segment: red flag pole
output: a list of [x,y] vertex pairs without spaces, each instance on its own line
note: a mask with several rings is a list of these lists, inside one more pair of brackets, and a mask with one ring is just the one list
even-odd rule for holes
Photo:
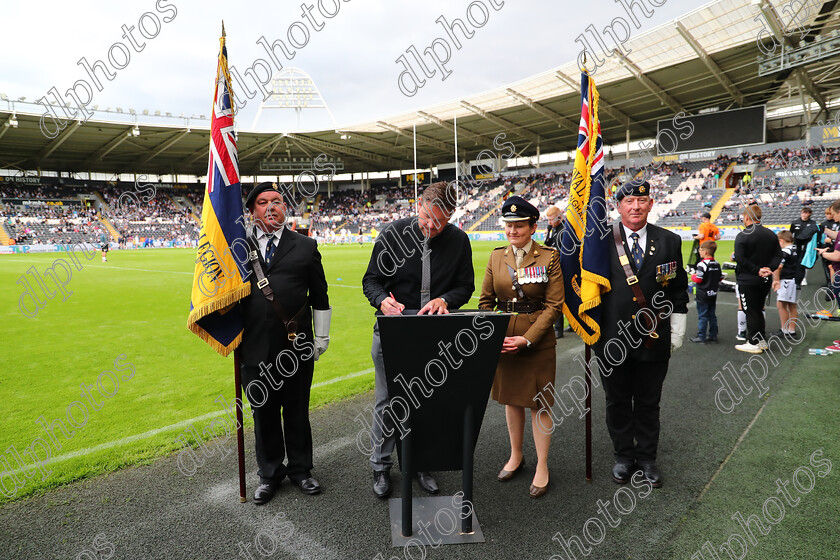
[[235,396],[235,401],[234,405],[236,410],[237,438],[238,464],[239,478],[239,501],[244,504],[247,500],[246,495],[245,470],[244,453],[244,427],[242,413],[241,372],[240,348],[234,349],[234,358]]
[[586,410],[585,415],[585,444],[586,478],[587,482],[592,482],[592,438],[591,415],[591,372],[589,364],[591,357],[591,345],[585,344],[585,365],[586,389],[585,406]]

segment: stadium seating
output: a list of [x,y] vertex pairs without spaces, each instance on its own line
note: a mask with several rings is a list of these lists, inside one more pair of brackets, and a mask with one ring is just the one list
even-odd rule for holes
[[[8,177],[0,187],[0,228],[13,242],[31,244],[97,241],[103,231],[122,237],[130,245],[153,240],[158,244],[196,244],[204,194],[201,184],[149,189],[155,185],[142,185],[142,191],[132,184],[97,181],[50,184],[17,183]],[[645,173],[656,201],[650,222],[666,227],[696,227],[704,209],[711,208],[724,191],[717,186],[717,179],[731,164],[756,166],[752,184],[738,184],[716,220],[719,225],[739,225],[743,205],[755,200],[762,206],[765,224],[786,225],[797,218],[804,203],[813,209],[815,219],[821,220],[826,207],[840,196],[840,183],[824,183],[818,176],[802,175],[793,180],[775,177],[775,170],[840,162],[840,148],[782,149],[752,153],[745,150],[734,156],[721,155],[714,160],[666,163],[653,170],[608,164],[604,173],[607,183],[622,182]],[[413,215],[414,185],[401,186],[394,180],[382,180],[362,189],[360,183],[335,183],[329,197],[321,192],[301,213],[308,213],[310,229],[321,238],[350,240],[361,229],[367,233],[399,218]],[[458,208],[450,221],[466,231],[498,231],[501,226],[496,212],[502,200],[512,193],[520,194],[543,211],[552,204],[564,209],[568,200],[572,165],[564,164],[522,175],[467,183],[467,202]],[[120,201],[120,195],[128,191],[138,196]],[[544,230],[548,223],[541,218],[537,228]],[[610,217],[618,217],[612,201]]]

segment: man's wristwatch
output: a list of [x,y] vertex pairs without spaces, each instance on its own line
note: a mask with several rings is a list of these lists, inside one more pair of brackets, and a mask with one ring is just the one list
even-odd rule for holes
[[444,297],[439,297],[444,304],[445,305],[448,307],[448,304]]
[[531,347],[533,343],[526,338],[526,349]]

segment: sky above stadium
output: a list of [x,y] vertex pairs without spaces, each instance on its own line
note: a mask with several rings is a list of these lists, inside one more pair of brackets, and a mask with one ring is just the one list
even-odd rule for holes
[[[509,84],[577,59],[582,47],[576,40],[591,25],[599,31],[619,17],[628,22],[631,39],[707,3],[693,0],[656,0],[658,8],[649,0],[590,0],[576,3],[568,0],[428,0],[421,2],[374,0],[287,0],[282,2],[151,0],[125,2],[77,0],[73,2],[14,2],[3,7],[5,25],[0,40],[5,56],[0,82],[0,93],[29,102],[43,98],[53,87],[68,100],[66,92],[76,84],[75,92],[83,101],[90,86],[90,107],[96,105],[192,115],[209,114],[221,23],[225,21],[230,62],[243,76],[245,85],[255,90],[253,99],[246,99],[237,118],[240,129],[251,130],[262,97],[247,70],[260,58],[274,72],[278,64],[302,69],[311,76],[329,106],[338,127],[377,120]],[[311,111],[301,114],[301,129],[331,128],[326,114]],[[438,19],[442,17],[451,24],[457,18],[465,23],[451,36]],[[638,29],[623,4],[644,1],[648,15],[638,5],[633,9]],[[36,105],[18,105],[20,111],[41,112]],[[436,67],[432,53],[444,61],[448,47],[449,61]],[[278,41],[272,61],[265,47]],[[259,62],[252,71],[260,80],[264,71]],[[415,50],[426,65],[425,72],[410,50]],[[82,58],[93,68],[93,77],[79,62]],[[140,116],[140,122],[157,122]]]

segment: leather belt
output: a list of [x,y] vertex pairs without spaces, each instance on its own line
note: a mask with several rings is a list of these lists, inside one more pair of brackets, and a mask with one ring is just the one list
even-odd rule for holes
[[499,311],[511,313],[532,313],[541,310],[545,308],[545,302],[529,300],[527,301],[498,301],[497,308]]
[[649,308],[645,296],[638,283],[638,279],[631,268],[629,259],[624,248],[624,243],[621,236],[620,223],[614,221],[613,226],[613,237],[617,252],[619,262],[622,267],[625,274],[627,283],[633,292],[634,298],[639,307],[640,311],[647,310],[647,312],[641,313],[647,328],[650,333],[644,343],[646,348],[650,348],[654,345],[654,341],[660,337],[655,331],[656,325],[653,318],[656,317],[655,312]]
[[283,323],[286,329],[288,340],[294,341],[297,335],[298,321],[308,307],[308,297],[304,304],[300,310],[290,319],[285,310],[280,303],[275,297],[269,282],[264,273],[258,254],[256,250],[249,251],[249,258],[252,268],[256,275],[258,287],[265,297],[272,305],[276,313]]

